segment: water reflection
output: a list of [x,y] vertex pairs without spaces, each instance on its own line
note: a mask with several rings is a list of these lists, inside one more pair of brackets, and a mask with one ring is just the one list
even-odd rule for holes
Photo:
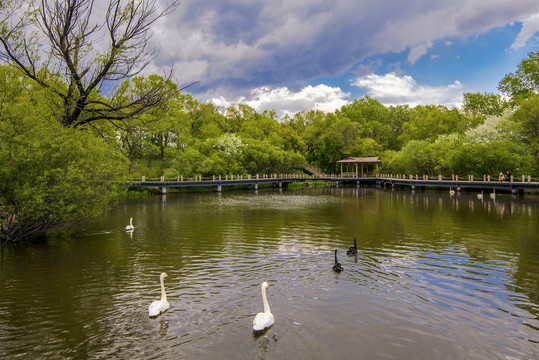
[[[293,190],[262,189],[258,192],[169,194],[126,202],[76,237],[52,239],[46,244],[3,248],[0,259],[2,291],[0,295],[0,358],[161,358],[234,359],[239,358],[297,359],[357,357],[359,349],[363,358],[374,359],[392,357],[402,359],[433,358],[536,358],[539,338],[539,252],[538,201],[537,197],[514,198],[509,194],[498,194],[494,200],[487,196],[481,201],[472,193],[431,192],[349,187]],[[260,282],[271,282],[271,307],[276,323],[260,337],[252,337],[252,320],[260,308]],[[163,271],[168,272],[167,295],[172,308],[155,320],[147,318],[147,307],[156,297],[155,277]],[[340,274],[333,273],[334,249],[339,249],[339,260],[345,270]],[[343,254],[356,236],[358,245],[357,257]],[[137,228],[126,236],[125,223],[132,216]]]

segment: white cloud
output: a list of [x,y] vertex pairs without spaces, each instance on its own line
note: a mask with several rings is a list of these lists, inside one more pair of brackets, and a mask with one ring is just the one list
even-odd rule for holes
[[539,30],[539,12],[523,20],[523,24],[520,32],[515,40],[509,49],[515,50],[521,48],[525,46],[527,41],[536,34]]
[[372,74],[365,76],[356,78],[351,85],[364,89],[367,95],[377,99],[387,106],[408,104],[412,107],[419,105],[444,105],[450,108],[455,107],[460,107],[462,104],[462,93],[463,87],[461,83],[457,81],[451,84],[443,86],[431,86],[418,84],[410,75],[399,76],[395,73],[390,73],[383,75]]
[[[463,88],[459,81],[447,80],[446,86],[430,86],[419,84],[412,78],[400,75],[424,57],[443,60],[444,52],[433,51],[438,45],[453,46],[452,39],[477,36],[514,22],[523,24],[521,32],[511,47],[516,49],[526,44],[539,28],[539,13],[539,0],[439,0],[417,1],[388,0],[382,3],[370,0],[340,0],[336,1],[314,0],[182,0],[177,10],[155,24],[152,40],[161,51],[155,62],[147,69],[154,73],[163,73],[174,64],[174,80],[180,85],[198,82],[186,89],[197,98],[210,100],[223,107],[242,101],[259,111],[275,110],[279,117],[286,113],[315,109],[333,111],[351,100],[350,95],[338,87],[308,86],[314,79],[342,77],[350,72],[358,76],[354,84],[386,104],[443,104],[449,106],[460,106]],[[457,54],[461,50],[456,47],[453,59],[467,59],[466,54]],[[382,76],[371,73],[391,71],[387,69],[397,69],[395,73]],[[463,73],[468,82],[478,84],[482,82]],[[433,66],[444,61],[435,61]]]
[[266,110],[275,110],[279,119],[285,114],[292,115],[300,111],[318,110],[326,112],[332,112],[341,107],[349,103],[348,99],[351,94],[343,92],[340,88],[332,87],[325,85],[318,85],[316,86],[308,86],[296,92],[292,91],[286,87],[271,88],[267,87],[262,87],[252,90],[248,97],[241,97],[234,100],[226,99],[223,96],[212,98],[211,102],[218,106],[227,107],[234,103],[242,103],[250,106],[258,112]]
[[301,87],[306,86],[312,79],[342,75],[369,57],[389,53],[401,54],[408,51],[408,61],[412,64],[429,52],[435,41],[457,36],[472,36],[509,23],[526,19],[521,36],[515,46],[535,28],[530,14],[539,13],[539,0],[446,0],[416,1],[388,0],[383,4],[370,0],[344,0],[334,1],[312,0],[276,0],[272,1],[254,0],[183,0],[178,9],[157,24],[153,39],[161,49],[156,66],[170,66],[173,62],[177,78],[182,82],[198,81],[198,92],[205,93],[219,89],[229,92],[248,91],[265,86],[276,88],[293,81]]
[[424,44],[419,44],[411,49],[408,57],[408,61],[413,64],[420,58],[424,55],[428,53],[428,50],[430,46],[428,46]]

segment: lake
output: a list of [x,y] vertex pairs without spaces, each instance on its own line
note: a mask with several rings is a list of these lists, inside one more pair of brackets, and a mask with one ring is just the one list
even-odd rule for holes
[[[472,193],[394,191],[369,187],[330,187],[250,191],[171,193],[126,200],[74,236],[52,238],[43,243],[4,247],[0,251],[0,358],[17,359],[373,359],[538,359],[539,351],[539,196],[532,193],[519,198],[506,193],[480,200]],[[253,317],[263,310],[260,283],[268,281],[267,298],[276,323],[260,335],[252,332]],[[148,318],[148,304],[160,298],[159,273],[166,272],[165,286],[170,309],[155,319]],[[344,272],[332,272],[335,248]],[[357,257],[345,254],[356,237],[358,246]],[[132,216],[135,229],[131,234],[123,230]]]

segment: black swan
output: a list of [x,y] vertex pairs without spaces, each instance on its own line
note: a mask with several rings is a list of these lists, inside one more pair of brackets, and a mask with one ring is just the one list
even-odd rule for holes
[[339,262],[338,263],[337,256],[337,249],[335,249],[335,263],[333,267],[333,270],[336,272],[340,272],[344,269],[343,268]]
[[354,236],[354,246],[351,246],[347,251],[347,255],[357,255],[357,246],[356,239]]

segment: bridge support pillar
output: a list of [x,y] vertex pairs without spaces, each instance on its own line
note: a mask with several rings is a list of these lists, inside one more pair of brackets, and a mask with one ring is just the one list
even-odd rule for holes
[[281,183],[280,181],[278,187],[279,185],[279,189],[282,189],[283,185],[282,181]]
[[357,184],[358,189],[360,186],[360,182],[358,179]]
[[253,184],[255,185],[255,190],[258,190],[258,183]]
[[415,185],[412,185],[411,188],[413,191],[416,189]]
[[222,188],[221,190],[221,185],[216,185],[214,188],[214,192],[221,192]]
[[163,187],[159,187],[159,194],[166,194],[166,186],[161,186]]

